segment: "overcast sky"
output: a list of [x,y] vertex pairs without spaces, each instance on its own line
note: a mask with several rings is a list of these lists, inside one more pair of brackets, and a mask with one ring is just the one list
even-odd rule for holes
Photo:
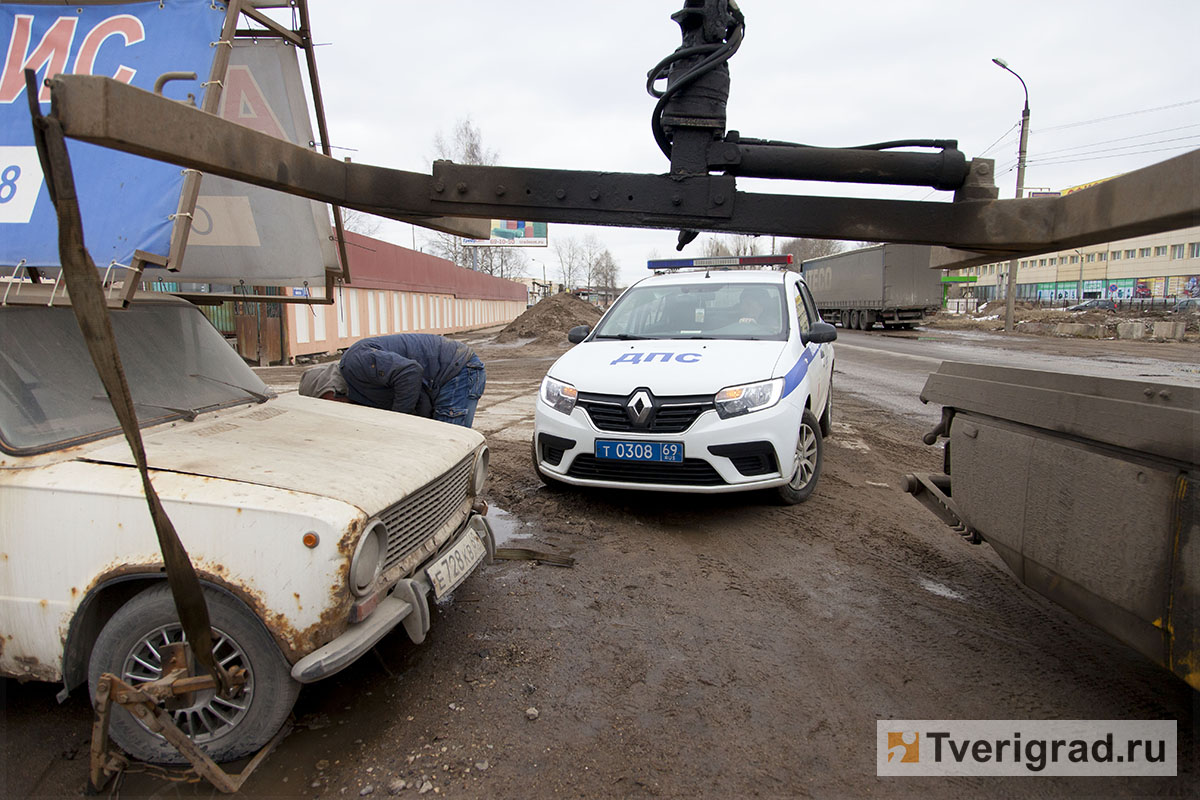
[[[1200,59],[1194,38],[1200,27],[1200,3],[1195,0],[1113,0],[981,3],[944,0],[860,0],[854,3],[745,0],[746,40],[732,60],[728,128],[753,136],[837,147],[900,138],[954,138],[968,157],[995,157],[1001,198],[1014,196],[1018,125],[1024,97],[1019,80],[990,61],[1001,56],[1028,84],[1032,120],[1025,187],[1060,189],[1136,169],[1200,147]],[[504,166],[662,173],[670,166],[653,141],[649,119],[655,101],[644,90],[647,69],[680,45],[679,27],[670,19],[682,0],[619,0],[585,3],[566,0],[444,0],[430,4],[389,0],[310,0],[311,18],[332,143],[357,162],[427,172],[438,132],[448,137],[459,120],[469,116]],[[646,258],[674,255],[675,232],[550,225],[550,237],[595,233],[616,258],[626,282],[643,277]],[[833,194],[923,200],[950,200],[949,194],[925,189],[739,180],[739,188],[794,194]],[[407,247],[414,243],[410,226],[389,222],[378,235]],[[556,273],[553,248],[526,252]],[[700,255],[697,241],[684,254]]]

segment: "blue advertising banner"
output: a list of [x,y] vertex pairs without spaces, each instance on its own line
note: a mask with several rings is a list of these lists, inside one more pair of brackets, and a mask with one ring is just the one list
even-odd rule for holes
[[[185,101],[190,93],[200,105],[226,12],[223,5],[205,0],[149,0],[145,2],[56,5],[28,5],[0,3],[0,47],[7,43],[0,69],[0,266],[13,266],[24,260],[28,266],[58,266],[57,223],[34,146],[24,70],[36,70],[39,86],[45,78],[62,73],[104,75],[150,91],[161,73],[176,71],[197,73],[196,81],[172,81],[165,86],[164,95]],[[183,179],[181,168],[71,140],[68,146],[80,202],[86,244],[99,268],[114,262],[129,265],[137,249],[166,257]],[[49,113],[49,90],[42,86],[39,96],[43,113]]]

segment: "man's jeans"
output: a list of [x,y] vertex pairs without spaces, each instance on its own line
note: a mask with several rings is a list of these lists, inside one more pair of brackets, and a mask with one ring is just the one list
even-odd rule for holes
[[435,399],[432,419],[466,427],[471,427],[478,402],[485,389],[486,375],[483,363],[476,355],[472,355],[462,370],[444,385]]

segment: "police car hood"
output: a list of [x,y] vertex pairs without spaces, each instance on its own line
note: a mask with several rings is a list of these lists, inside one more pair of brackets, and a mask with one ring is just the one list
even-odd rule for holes
[[548,372],[551,377],[570,384],[582,392],[623,395],[646,386],[656,395],[685,395],[714,393],[725,387],[773,378],[785,374],[790,365],[779,364],[786,343],[780,341],[706,340],[665,339],[626,341],[589,341],[578,345],[561,357]]

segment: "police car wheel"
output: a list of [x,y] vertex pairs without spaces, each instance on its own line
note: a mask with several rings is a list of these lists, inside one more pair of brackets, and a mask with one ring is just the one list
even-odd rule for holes
[[792,476],[788,483],[777,488],[779,500],[786,504],[796,504],[806,501],[814,490],[820,475],[822,464],[822,437],[820,423],[810,410],[805,409],[798,434]]

